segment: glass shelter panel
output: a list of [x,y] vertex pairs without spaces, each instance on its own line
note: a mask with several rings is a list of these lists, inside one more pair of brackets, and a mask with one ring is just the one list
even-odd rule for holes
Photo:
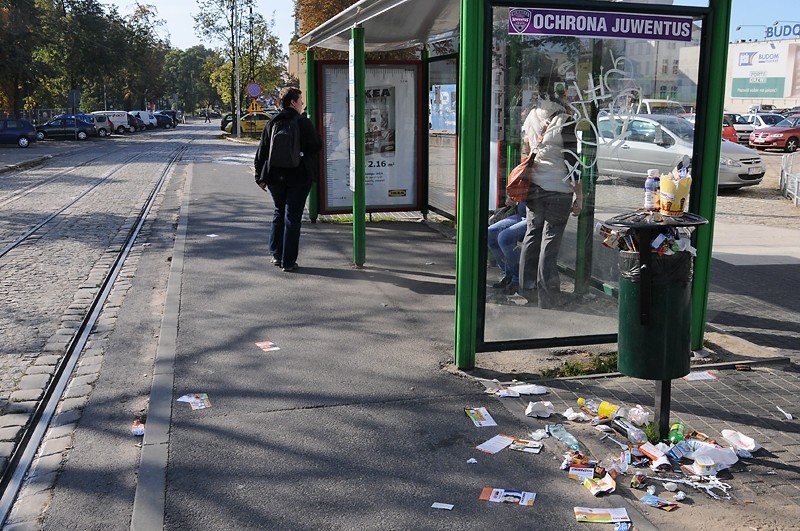
[[456,128],[457,102],[457,60],[453,58],[432,60],[429,64],[428,110],[429,182],[429,207],[442,214],[452,218],[455,218],[456,200],[455,196],[456,184],[456,166],[457,145]]
[[700,54],[700,21],[687,16],[641,15],[607,12],[493,7],[492,60],[488,150],[489,170],[487,206],[491,216],[511,203],[505,192],[509,173],[529,151],[535,153],[531,189],[525,202],[489,219],[485,286],[484,343],[520,340],[542,340],[617,333],[618,251],[626,245],[624,238],[617,240],[599,234],[597,225],[614,216],[643,207],[646,170],[654,168],[664,175],[680,165],[690,165],[694,139],[694,125],[684,117],[695,108]]

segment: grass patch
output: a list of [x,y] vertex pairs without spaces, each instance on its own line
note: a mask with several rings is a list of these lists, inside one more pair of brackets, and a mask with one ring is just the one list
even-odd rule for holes
[[542,377],[546,378],[567,377],[583,376],[593,374],[603,374],[617,372],[617,353],[610,354],[595,354],[591,358],[584,360],[569,360],[564,362],[560,367],[554,368],[546,369],[541,372]]
[[648,439],[652,444],[656,444],[661,441],[661,439],[658,427],[653,422],[649,422],[641,427],[642,431],[647,435]]

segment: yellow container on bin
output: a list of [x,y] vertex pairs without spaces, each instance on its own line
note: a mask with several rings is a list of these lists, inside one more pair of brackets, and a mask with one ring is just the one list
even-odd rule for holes
[[675,180],[671,174],[661,175],[660,182],[660,211],[662,215],[675,216],[682,216],[688,201],[688,196],[692,181],[691,177],[687,177]]

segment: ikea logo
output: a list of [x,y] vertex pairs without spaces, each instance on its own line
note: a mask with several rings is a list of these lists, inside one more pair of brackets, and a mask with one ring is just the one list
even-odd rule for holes
[[406,191],[405,189],[401,189],[399,190],[389,190],[388,192],[388,196],[391,197],[405,197],[406,195]]
[[740,52],[739,57],[738,66],[753,66],[753,59],[757,54],[759,52]]

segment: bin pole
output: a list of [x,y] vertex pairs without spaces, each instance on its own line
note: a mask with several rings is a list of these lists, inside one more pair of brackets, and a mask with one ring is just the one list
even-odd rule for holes
[[[317,90],[316,77],[315,51],[312,47],[306,50],[306,95],[307,113],[308,117],[317,128],[319,133],[319,122],[317,119],[317,103],[319,95]],[[318,181],[313,180],[308,203],[308,210],[311,223],[316,223],[319,212],[319,200]]]
[[486,230],[481,228],[481,209],[487,205],[481,203],[481,178],[484,167],[485,148],[481,143],[483,131],[483,112],[482,103],[485,90],[490,90],[484,74],[484,4],[475,0],[460,0],[460,37],[457,132],[458,144],[457,247],[456,266],[455,327],[455,363],[457,368],[466,370],[474,368],[477,344],[478,310],[478,285],[485,279],[479,278],[480,266],[480,244],[486,245]]
[[654,407],[655,413],[654,421],[659,431],[659,439],[661,440],[667,437],[669,430],[670,409],[671,395],[671,380],[656,380],[655,405]]

